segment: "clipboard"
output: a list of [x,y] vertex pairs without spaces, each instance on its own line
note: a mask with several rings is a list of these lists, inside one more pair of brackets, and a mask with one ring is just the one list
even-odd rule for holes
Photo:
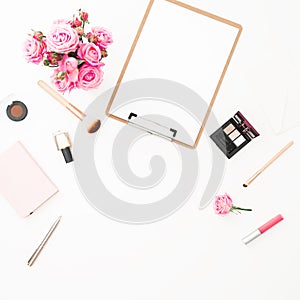
[[[174,0],[150,0],[126,60],[106,109],[107,116],[121,122],[135,126],[153,134],[166,138],[175,143],[192,149],[196,148],[203,133],[205,127],[237,45],[242,31],[241,25],[184,3]],[[179,99],[180,95],[175,95],[172,99],[168,99],[169,106],[151,95],[143,95],[142,99],[135,99],[135,105],[126,105],[131,99],[126,99],[126,92],[122,91],[122,84],[133,80],[137,80],[143,78],[167,80],[180,83],[196,93],[192,98],[184,99]],[[191,136],[186,140],[176,128],[176,123],[160,124],[142,116],[147,115],[149,108],[157,112],[164,112],[185,127]],[[139,100],[148,101],[148,105],[139,105]],[[204,101],[206,108],[199,104]],[[182,114],[177,112],[182,108]]]

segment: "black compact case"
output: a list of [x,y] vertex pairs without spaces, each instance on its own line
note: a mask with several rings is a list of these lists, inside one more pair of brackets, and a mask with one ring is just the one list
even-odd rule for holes
[[229,120],[220,128],[213,133],[210,137],[215,143],[218,147],[229,159],[233,156],[255,138],[260,135],[256,130],[243,115],[239,110],[234,116],[234,117]]

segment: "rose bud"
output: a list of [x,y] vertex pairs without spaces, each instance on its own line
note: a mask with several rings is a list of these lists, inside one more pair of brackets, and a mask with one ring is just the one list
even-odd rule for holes
[[81,20],[83,21],[87,21],[88,19],[88,13],[82,11],[80,14]]
[[82,25],[82,21],[81,21],[76,17],[77,18],[73,21],[74,27],[80,27]]
[[76,30],[77,32],[80,36],[84,34],[84,29],[81,27],[76,27]]
[[106,50],[104,49],[102,50],[101,51],[102,58],[104,58],[108,56],[108,54]]
[[95,35],[91,33],[88,33],[86,36],[89,42],[94,43],[96,44],[98,41],[98,37]]
[[43,63],[45,66],[49,66],[50,65],[50,61],[48,60],[44,60]]
[[33,37],[38,40],[41,41],[43,37],[44,37],[42,32],[40,31],[34,31],[34,33]]

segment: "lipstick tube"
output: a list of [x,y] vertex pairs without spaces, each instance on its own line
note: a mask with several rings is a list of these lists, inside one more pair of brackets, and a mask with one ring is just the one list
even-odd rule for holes
[[248,244],[267,231],[284,219],[281,214],[278,215],[257,229],[252,232],[242,239],[242,242],[247,245]]

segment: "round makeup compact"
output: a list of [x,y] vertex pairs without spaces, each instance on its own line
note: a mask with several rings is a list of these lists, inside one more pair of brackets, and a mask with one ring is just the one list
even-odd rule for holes
[[21,121],[25,119],[28,113],[28,110],[26,106],[23,102],[19,101],[13,101],[11,105],[8,106],[6,111],[8,118],[14,121]]

